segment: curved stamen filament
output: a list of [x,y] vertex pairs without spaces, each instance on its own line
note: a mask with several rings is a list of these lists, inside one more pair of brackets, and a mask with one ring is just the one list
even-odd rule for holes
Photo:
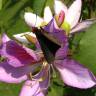
[[53,78],[56,78],[56,72],[54,68],[53,64],[50,64],[52,69],[53,74],[52,75]]

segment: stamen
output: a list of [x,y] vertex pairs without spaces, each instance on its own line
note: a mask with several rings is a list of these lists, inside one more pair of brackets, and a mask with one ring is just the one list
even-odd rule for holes
[[31,81],[33,77],[31,72],[29,74],[31,79]]
[[45,67],[49,64],[45,61],[43,63],[44,68]]
[[24,35],[28,41],[34,44],[36,44],[37,40],[36,38],[31,36],[32,35],[26,34]]
[[28,74],[29,79],[31,79],[32,81],[33,77],[33,76],[31,72]]
[[57,77],[56,72],[52,64],[50,64],[52,69],[52,77],[55,78]]

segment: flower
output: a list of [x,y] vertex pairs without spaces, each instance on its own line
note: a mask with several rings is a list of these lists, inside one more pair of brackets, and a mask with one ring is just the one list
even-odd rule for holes
[[[49,46],[47,50],[44,51],[45,54],[48,54],[48,50],[49,49],[49,53],[51,52],[54,55],[55,59],[54,57],[53,61],[50,61],[53,63],[54,67],[56,67],[59,72],[60,72],[62,80],[63,80],[65,84],[70,86],[79,88],[84,89],[91,88],[91,87],[96,85],[96,79],[94,75],[93,75],[91,71],[75,60],[71,58],[73,57],[69,56],[71,55],[69,45],[69,41],[68,43],[69,38],[65,33],[64,35],[65,31],[60,29],[56,24],[56,23],[55,19],[52,19],[48,25],[44,27],[45,32],[40,31],[42,32],[41,33],[45,36],[50,40],[50,36],[57,39],[58,42],[59,40],[59,43],[58,45],[58,43],[52,44],[51,46],[51,49],[53,48],[53,52],[51,51],[50,52],[50,48]],[[46,43],[47,42],[43,42],[46,40],[42,40],[43,43],[47,46],[48,46],[48,42]],[[43,49],[42,46],[41,42],[40,44],[42,49]],[[39,39],[37,35],[37,40],[38,38],[40,42],[40,37]],[[44,35],[45,34],[50,35],[48,36]],[[48,56],[52,57],[51,54]],[[39,30],[38,34],[40,34],[40,32]],[[54,46],[52,48],[52,45]],[[59,47],[57,46],[59,45]],[[46,47],[44,48],[46,49]]]
[[83,0],[75,0],[69,8],[67,8],[67,6],[59,0],[54,0],[54,7],[56,16],[57,26],[58,24],[60,28],[66,31],[68,32],[66,33],[72,33],[70,34],[77,32],[83,31],[95,22],[96,22],[96,19],[91,19],[83,20],[79,21],[81,13],[82,1]]
[[33,13],[28,12],[27,11],[24,15],[25,22],[29,25],[27,26],[34,27],[32,26],[36,27],[39,27],[47,24],[51,21],[52,17],[52,14],[50,9],[48,5],[46,8],[45,6],[44,13],[44,18],[42,18]]
[[[28,26],[32,28],[32,27],[36,27],[40,28],[38,27],[43,26],[47,24],[51,21],[52,17],[52,14],[50,9],[49,6],[46,6],[44,9],[44,18],[42,18],[39,16],[35,14],[30,12],[26,12],[24,15],[25,22],[26,22]],[[22,33],[14,35],[13,36],[15,39],[23,43],[29,44],[30,42],[30,41],[34,43],[34,39],[36,44],[36,42],[37,42],[35,34],[31,32],[26,32]]]
[[[52,64],[53,66],[57,68],[57,69],[60,73],[63,81],[64,81],[64,83],[70,86],[79,88],[84,89],[92,87],[96,84],[95,76],[93,75],[91,71],[90,71],[79,63],[71,58],[70,57],[68,54],[69,50],[69,41],[68,43],[69,38],[67,34],[66,36],[66,31],[68,31],[71,27],[71,33],[72,33],[83,30],[84,29],[88,27],[93,23],[94,19],[90,20],[86,20],[82,22],[78,22],[80,16],[81,6],[82,4],[81,0],[75,0],[69,9],[68,11],[66,7],[61,1],[57,0],[55,0],[55,11],[56,15],[54,19],[53,17],[50,22],[45,26],[42,26],[42,29],[40,29],[37,27],[33,25],[36,23],[28,23],[29,21],[26,17],[26,14],[25,17],[25,22],[33,28],[36,28],[35,33],[40,44],[42,50],[44,54],[46,61],[50,64],[48,65]],[[73,29],[75,30],[74,32],[72,31]],[[58,27],[58,23],[60,24]],[[62,26],[64,27],[60,27],[60,25]],[[65,28],[69,28],[68,30]],[[71,79],[69,78],[72,77]],[[76,12],[73,12],[74,11]],[[31,21],[32,22],[32,19]]]
[[[55,19],[58,26],[60,28],[66,31],[67,34],[70,34],[68,33],[73,34],[79,32],[85,31],[85,29],[89,27],[94,23],[96,22],[96,21],[95,17],[94,19],[81,20],[79,21],[81,13],[82,1],[83,0],[75,0],[69,8],[67,8],[67,6],[59,0],[54,0],[54,5],[55,15]],[[25,21],[28,25],[29,26],[32,28],[33,27],[39,27],[45,25],[46,25],[51,21],[53,17],[52,18],[52,13],[49,6],[46,6],[44,10],[44,19],[41,18],[35,14],[28,12],[25,13],[24,17]],[[27,37],[27,39],[23,36],[27,35],[25,34],[29,35],[26,32],[21,34],[15,35],[14,36],[18,41],[23,42],[27,42],[28,44],[28,39],[30,43],[30,41]],[[29,34],[31,37],[32,38],[34,38],[34,36],[31,32],[31,34]],[[28,37],[30,36],[28,36],[26,36]]]
[[48,86],[49,86],[49,65],[45,63],[44,64],[43,55],[39,54],[39,51],[38,53],[26,47],[19,44],[15,41],[11,40],[6,34],[3,34],[2,38],[2,42],[0,46],[0,55],[3,59],[4,60],[0,61],[0,81],[8,83],[22,83],[20,82],[25,81],[25,83],[19,96],[44,96],[44,94],[46,94]]
[[[80,64],[80,63],[76,61],[70,56],[69,39],[68,35],[66,35],[66,31],[69,31],[70,28],[73,30],[77,24],[80,12],[78,13],[78,12],[74,15],[72,14],[72,19],[69,20],[65,19],[70,17],[66,17],[66,11],[64,11],[60,10],[59,16],[58,13],[55,18],[53,18],[50,16],[51,18],[47,20],[46,18],[42,19],[34,14],[30,13],[25,13],[25,20],[29,26],[33,28],[32,30],[34,31],[35,35],[32,34],[32,38],[28,38],[30,37],[27,35],[25,35],[30,42],[31,39],[32,43],[36,44],[39,41],[40,48],[36,50],[34,51],[21,45],[14,41],[9,39],[5,34],[3,34],[2,39],[2,43],[0,47],[0,54],[4,59],[5,60],[1,62],[0,67],[0,80],[4,82],[11,83],[19,83],[25,80],[25,83],[20,93],[20,96],[33,96],[31,95],[38,96],[43,96],[46,94],[49,84],[50,74],[50,67],[52,66],[56,68],[59,72],[64,83],[69,86],[78,88],[83,89],[91,88],[92,87],[96,85],[96,79],[92,72],[85,67]],[[77,6],[77,2],[79,2],[81,6],[81,0],[76,0],[72,5],[70,10],[74,9],[74,6]],[[42,50],[44,54],[43,53],[44,56],[41,55],[37,50]],[[87,23],[85,21],[82,23],[86,25],[82,28],[88,27],[85,23]],[[90,26],[89,21],[93,23],[93,21],[89,19],[88,23]],[[74,18],[75,16],[76,15],[76,19],[74,22]],[[81,7],[76,11],[80,10]],[[44,26],[42,26],[46,24],[48,25]],[[41,26],[42,28],[40,29],[39,27]],[[80,32],[81,28],[80,30],[76,27]],[[40,71],[38,72],[36,72],[36,70]],[[46,8],[49,10],[49,7]],[[78,17],[76,14],[79,14]],[[35,38],[33,41],[33,37]],[[35,43],[33,42],[35,39]],[[40,70],[38,69],[40,66]],[[71,14],[69,10],[69,13]],[[47,16],[45,15],[44,15],[45,17]],[[58,2],[57,0],[55,1]],[[50,10],[49,13],[51,12]],[[64,16],[65,14],[65,18]],[[71,25],[72,23],[72,27]],[[42,59],[43,56],[43,60]]]

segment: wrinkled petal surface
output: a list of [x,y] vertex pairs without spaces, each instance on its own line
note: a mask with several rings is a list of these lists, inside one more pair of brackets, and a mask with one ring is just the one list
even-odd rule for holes
[[34,27],[35,26],[36,27],[40,26],[43,21],[44,20],[35,14],[28,12],[26,12],[24,16],[25,22],[29,25],[27,26]]
[[1,56],[5,57],[6,58],[7,58],[8,63],[12,66],[16,67],[20,67],[25,65],[32,64],[38,60],[36,54],[34,53],[35,52],[30,49],[26,47],[20,45],[15,42],[16,41],[11,40],[3,44],[0,48],[1,52]]
[[32,80],[27,80],[23,86],[22,90],[21,91],[19,96],[44,96],[44,95],[41,89],[40,88],[39,81],[38,80],[34,80],[30,81]]
[[51,21],[52,17],[52,13],[49,7],[50,6],[46,6],[44,10],[44,20],[47,24],[48,23]]
[[20,83],[25,80],[29,78],[27,76],[30,72],[34,72],[36,69],[36,68],[41,66],[41,64],[39,64],[27,66],[17,68],[13,67],[12,66],[7,63],[9,62],[3,61],[5,62],[1,62],[0,65],[0,81],[8,83]]
[[27,75],[25,73],[27,72],[23,71],[26,69],[24,68],[15,68],[11,66],[6,62],[2,63],[0,63],[0,81],[8,83],[20,83],[25,80],[27,79]]
[[72,29],[76,24],[77,24],[80,17],[81,11],[82,1],[80,0],[75,0],[71,6],[69,7],[67,15],[65,17],[65,21],[69,23]]
[[56,60],[55,63],[56,68],[57,68],[61,75],[62,79],[64,82],[66,84],[70,86],[79,88],[84,89],[90,88],[96,85],[96,80],[95,76],[93,76],[92,72],[91,72],[86,68],[82,66],[82,65],[75,61],[71,59],[66,59],[62,60]]
[[66,15],[68,10],[67,9],[66,5],[63,4],[65,3],[63,3],[59,0],[54,0],[54,5],[55,13],[58,14],[62,11],[60,10],[64,11],[65,15]]
[[84,31],[85,31],[85,29],[89,27],[94,23],[96,22],[96,19],[87,19],[89,20],[85,20],[79,23],[72,29],[70,33],[72,34],[77,32]]

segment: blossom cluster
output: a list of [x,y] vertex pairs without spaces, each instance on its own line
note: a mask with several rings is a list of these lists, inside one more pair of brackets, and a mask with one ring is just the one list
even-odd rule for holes
[[39,17],[35,14],[28,12],[25,13],[24,16],[25,21],[32,30],[32,32],[19,34],[13,36],[17,39],[17,40],[24,43],[28,43],[30,42],[36,46],[35,50],[29,48],[21,44],[16,41],[9,38],[5,33],[3,34],[2,35],[0,47],[0,55],[2,59],[0,63],[0,81],[8,83],[20,83],[23,81],[25,81],[19,96],[45,96],[47,93],[48,88],[50,85],[52,73],[51,74],[50,70],[55,71],[57,70],[60,74],[61,78],[66,85],[82,89],[85,89],[93,87],[96,85],[96,78],[92,72],[87,68],[72,58],[73,53],[69,46],[70,45],[69,40],[71,35],[76,34],[79,32],[83,31],[96,21],[95,19],[90,19],[82,21],[79,20],[81,12],[82,2],[81,0],[75,0],[72,5],[68,8],[59,0],[54,0],[54,6],[55,16],[53,16],[49,6],[44,7],[44,18]]

